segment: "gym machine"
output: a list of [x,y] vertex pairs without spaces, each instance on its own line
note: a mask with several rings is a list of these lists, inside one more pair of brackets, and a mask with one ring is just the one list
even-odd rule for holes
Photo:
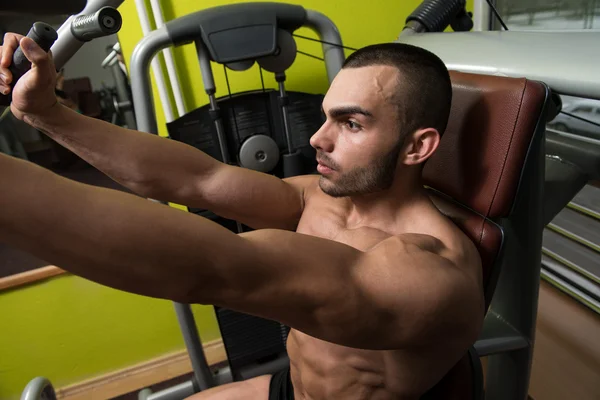
[[[204,89],[210,99],[207,114],[212,122],[206,143],[213,143],[213,152],[207,151],[222,162],[270,173],[277,164],[281,164],[284,177],[298,175],[303,169],[303,156],[294,143],[290,119],[290,100],[284,86],[285,72],[294,62],[296,49],[293,32],[304,25],[317,32],[322,40],[327,75],[331,83],[344,61],[341,38],[333,22],[320,13],[297,6],[274,3],[247,3],[217,7],[201,11],[170,21],[141,40],[134,50],[131,62],[132,89],[138,130],[158,134],[152,99],[152,94],[148,71],[153,56],[166,47],[194,43],[197,52]],[[175,307],[194,370],[194,380],[152,395],[147,389],[139,397],[147,399],[180,399],[224,382],[245,379],[279,369],[287,362],[284,345],[287,329],[272,321],[258,321],[249,316],[242,318],[232,311],[217,309],[217,317],[236,323],[248,323],[253,328],[245,331],[249,337],[258,337],[265,355],[270,355],[279,348],[283,355],[264,363],[249,364],[241,355],[233,354],[239,346],[223,334],[230,366],[215,376],[207,364],[189,305],[176,303]],[[279,88],[277,101],[282,120],[283,140],[278,140],[258,129],[240,140],[230,140],[224,127],[226,118],[215,95],[216,90],[210,61],[222,64],[233,70],[246,70],[256,62],[262,69],[275,74]],[[239,231],[243,228],[237,224],[230,229]]]

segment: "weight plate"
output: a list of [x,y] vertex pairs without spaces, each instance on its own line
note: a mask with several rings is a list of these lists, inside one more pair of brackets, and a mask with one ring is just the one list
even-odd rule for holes
[[239,152],[239,162],[242,167],[262,172],[270,172],[278,163],[280,155],[279,149],[276,143],[271,137],[264,135],[254,135],[244,141]]

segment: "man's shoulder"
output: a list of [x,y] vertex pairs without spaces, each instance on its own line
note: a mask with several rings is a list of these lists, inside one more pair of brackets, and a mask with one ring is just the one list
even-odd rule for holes
[[306,195],[311,193],[315,187],[319,187],[318,186],[319,175],[300,175],[286,178],[282,180],[287,183],[296,189],[302,191]]
[[451,226],[450,229],[442,229],[438,232],[401,233],[391,236],[380,243],[381,250],[389,254],[396,252],[401,252],[406,255],[418,257],[426,257],[433,262],[442,266],[450,266],[462,269],[476,275],[481,274],[481,261],[478,250],[474,243],[459,229],[453,230]]
[[290,184],[297,185],[304,185],[311,184],[317,182],[320,176],[315,174],[311,174],[307,175],[300,175],[284,178],[282,179],[286,182]]

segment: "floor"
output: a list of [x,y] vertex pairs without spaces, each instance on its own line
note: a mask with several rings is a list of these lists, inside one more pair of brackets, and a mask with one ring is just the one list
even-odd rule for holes
[[[192,373],[186,375],[175,378],[174,379],[159,383],[150,387],[150,390],[154,393],[171,387],[182,383],[191,380],[193,375]],[[139,391],[135,391],[110,399],[113,400],[138,400],[138,395]]]

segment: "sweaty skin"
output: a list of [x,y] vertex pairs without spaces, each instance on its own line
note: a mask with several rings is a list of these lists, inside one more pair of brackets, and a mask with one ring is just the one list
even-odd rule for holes
[[[187,303],[213,304],[280,321],[292,328],[287,342],[295,395],[298,400],[333,399],[417,399],[435,384],[466,352],[480,332],[484,314],[481,265],[477,251],[471,241],[435,208],[421,184],[420,167],[439,145],[439,132],[427,127],[400,138],[396,104],[391,104],[401,75],[393,67],[375,66],[341,70],[322,103],[327,120],[310,140],[317,153],[321,174],[284,179],[220,163],[189,146],[88,118],[57,103],[54,96],[55,70],[49,57],[25,39],[21,43],[34,68],[14,87],[12,113],[52,137],[100,170],[141,196],[207,209],[257,229],[237,235],[208,220],[127,194],[69,181],[29,163],[0,155],[0,241],[51,261],[77,275],[117,289]],[[198,393],[192,399],[267,399],[270,376],[264,376]],[[8,64],[19,37],[6,35],[0,60],[0,90],[7,89]]]

